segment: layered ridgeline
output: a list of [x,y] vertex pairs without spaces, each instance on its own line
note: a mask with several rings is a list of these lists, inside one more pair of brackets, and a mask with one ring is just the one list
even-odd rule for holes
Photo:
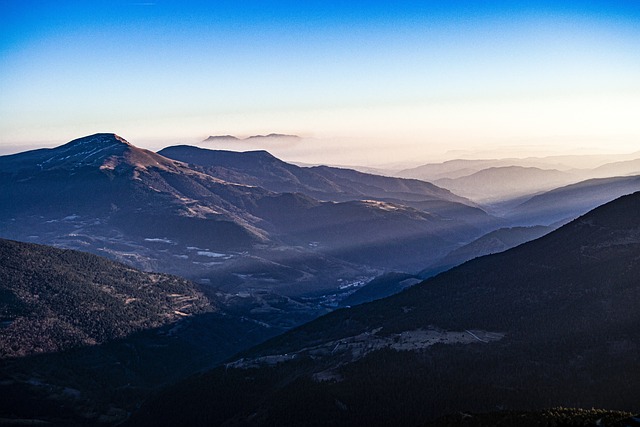
[[233,301],[233,296],[218,294],[217,298],[207,297],[195,284],[175,276],[142,272],[92,254],[0,239],[0,417],[0,424],[109,425],[123,420],[155,389],[212,366],[237,352],[286,330],[286,320],[295,324],[310,317],[296,317],[295,307],[287,307],[287,301],[277,301],[279,307],[288,309],[288,318],[278,324],[274,315],[251,313],[251,308],[268,308],[268,299],[244,298],[244,308]]
[[542,158],[467,160],[460,159],[425,165],[397,172],[397,176],[427,180],[480,203],[490,212],[505,219],[506,223],[513,226],[551,225],[564,223],[577,217],[602,204],[621,196],[640,190],[640,182],[637,178],[640,173],[640,154],[636,152],[625,155],[593,155],[555,156]]
[[640,175],[632,176],[592,179],[555,189],[533,197],[516,206],[507,213],[508,222],[523,224],[535,224],[550,225],[571,219],[598,206],[621,196],[640,190]]
[[457,178],[444,178],[433,181],[438,185],[448,189],[478,202],[489,204],[515,198],[534,194],[579,181],[579,177],[570,173],[560,171],[530,167],[510,166],[483,169],[470,175]]
[[418,425],[448,413],[494,411],[498,408],[527,410],[554,407],[603,407],[637,412],[640,381],[636,358],[640,350],[640,311],[636,310],[640,294],[640,192],[610,202],[541,238],[502,253],[478,258],[408,289],[398,295],[332,313],[256,347],[224,366],[166,390],[133,418],[134,425],[354,425]]
[[75,140],[63,146],[0,157],[0,236],[8,238],[95,252],[142,269],[180,274],[227,291],[241,292],[249,289],[278,292],[293,295],[335,291],[345,281],[357,282],[369,279],[388,269],[419,271],[428,263],[495,226],[496,220],[466,200],[428,183],[363,174],[354,171],[325,168],[304,169],[284,163],[264,152],[252,153],[217,152],[180,147],[161,151],[187,163],[135,147],[114,134],[97,134]]

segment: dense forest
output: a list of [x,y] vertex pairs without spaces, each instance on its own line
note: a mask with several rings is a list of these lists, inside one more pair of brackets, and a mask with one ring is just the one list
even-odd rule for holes
[[98,344],[111,339],[124,337],[136,331],[157,327],[193,314],[203,313],[214,309],[208,299],[191,283],[178,277],[161,274],[144,273],[94,255],[74,251],[57,249],[45,246],[0,240],[0,307],[0,357],[14,357],[68,349],[76,346]]

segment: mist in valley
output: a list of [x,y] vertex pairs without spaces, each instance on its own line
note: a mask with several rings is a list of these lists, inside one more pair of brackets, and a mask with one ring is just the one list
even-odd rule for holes
[[0,3],[0,425],[174,426],[257,426],[521,425],[630,425],[639,412],[640,288],[640,166],[639,5],[632,2],[372,2],[128,2],[16,1]]

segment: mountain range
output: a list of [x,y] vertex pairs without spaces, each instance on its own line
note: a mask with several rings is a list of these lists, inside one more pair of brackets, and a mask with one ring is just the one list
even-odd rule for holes
[[627,175],[640,173],[640,169],[637,167],[640,156],[640,152],[625,154],[597,155],[560,155],[544,157],[512,158],[477,159],[454,159],[439,163],[430,163],[407,169],[389,171],[392,175],[407,178],[414,178],[429,181],[433,181],[443,178],[449,178],[453,179],[467,176],[485,169],[516,166],[527,168],[531,167],[548,170],[554,170],[576,174],[584,179]]
[[461,411],[528,410],[552,407],[608,407],[637,412],[640,381],[637,371],[640,316],[635,303],[640,297],[638,282],[640,275],[640,192],[616,200],[600,207],[545,236],[501,253],[478,258],[388,298],[336,311],[238,355],[222,367],[169,388],[142,409],[132,421],[137,425],[170,425],[178,422],[196,425],[418,425],[442,415]]
[[[235,152],[174,145],[156,153],[136,147],[115,134],[95,134],[55,147],[0,157],[0,237],[33,243],[0,240],[0,422],[65,425],[117,425],[130,418],[131,425],[374,425],[421,424],[448,414],[490,411],[476,421],[500,419],[495,408],[530,411],[557,406],[596,406],[636,411],[637,377],[634,373],[638,320],[632,303],[638,298],[640,192],[611,202],[613,198],[640,190],[639,176],[594,179],[556,188],[563,180],[586,176],[565,158],[526,159],[519,165],[489,161],[459,161],[431,167],[454,192],[422,180],[389,177],[329,166],[302,167],[286,163],[265,151]],[[619,158],[589,173],[635,172],[634,158]],[[456,192],[487,202],[482,195],[494,197],[488,209]],[[450,425],[451,414],[432,425]],[[584,158],[582,164],[595,164],[603,159]]]
[[257,186],[276,192],[299,192],[320,200],[343,201],[371,198],[394,199],[412,201],[447,201],[469,207],[475,206],[472,202],[430,183],[413,179],[401,179],[362,173],[353,170],[322,166],[316,167],[300,167],[280,160],[265,151],[238,152],[219,150],[211,150],[190,146],[172,146],[159,151],[160,155],[201,168],[202,171],[230,182],[240,183]]
[[[607,178],[640,175],[640,153],[632,153],[627,155],[554,156],[541,158],[468,160],[460,159],[424,165],[391,173],[396,176],[426,180],[449,189],[459,195],[467,197],[479,203],[490,212],[501,217],[510,215],[510,211],[534,196],[557,188],[599,178]],[[598,205],[596,203],[572,216],[571,219]],[[519,225],[537,225],[538,223],[528,222]],[[621,194],[616,193],[609,201]],[[602,203],[602,199],[597,200]]]
[[376,275],[388,267],[419,271],[427,263],[493,227],[496,220],[467,200],[425,182],[382,177],[334,168],[302,168],[282,162],[265,152],[236,153],[209,151],[186,147],[175,147],[155,153],[135,147],[114,134],[97,134],[75,140],[54,149],[44,149],[0,157],[0,237],[89,251],[144,269],[177,274],[230,291],[246,289],[275,290],[289,295],[337,289],[337,278],[357,280]]

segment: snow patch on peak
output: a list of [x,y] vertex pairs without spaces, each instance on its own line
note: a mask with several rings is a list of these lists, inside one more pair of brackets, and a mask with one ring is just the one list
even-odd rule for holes
[[115,139],[119,141],[128,145],[130,145],[130,144],[127,140],[116,134],[112,134]]

